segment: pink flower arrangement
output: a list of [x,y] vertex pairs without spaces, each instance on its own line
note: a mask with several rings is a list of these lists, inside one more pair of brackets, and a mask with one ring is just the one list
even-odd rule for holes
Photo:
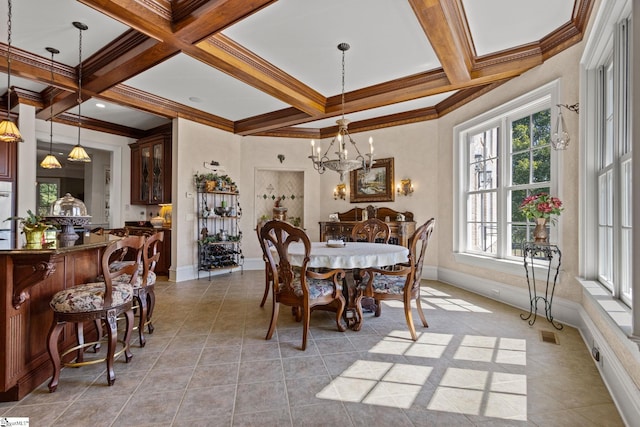
[[525,198],[518,209],[529,219],[540,218],[550,219],[552,215],[559,215],[563,210],[562,201],[556,197],[552,197],[545,193],[540,193]]

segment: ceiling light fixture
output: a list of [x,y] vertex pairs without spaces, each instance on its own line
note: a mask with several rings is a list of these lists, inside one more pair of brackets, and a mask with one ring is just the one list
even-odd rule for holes
[[556,150],[566,150],[570,141],[570,138],[564,118],[562,114],[562,109],[563,107],[578,114],[579,114],[579,104],[577,103],[572,105],[563,104],[559,104],[555,105],[559,108],[558,116],[556,122],[555,130],[552,134],[551,139],[551,143],[552,147]]
[[[344,118],[345,88],[345,52],[351,47],[346,43],[340,43],[337,47],[342,53],[342,92],[341,96],[342,118],[336,121],[339,129],[337,134],[332,140],[329,146],[322,156],[320,144],[316,149],[314,140],[311,141],[311,156],[309,156],[313,164],[314,169],[320,174],[324,173],[327,168],[340,174],[340,181],[343,182],[346,174],[351,171],[362,168],[366,174],[368,173],[373,163],[373,140],[369,137],[369,153],[366,154],[367,159],[361,154],[355,142],[351,137],[348,131],[349,120]],[[346,145],[347,139],[352,144],[356,151],[357,155],[354,159],[348,160],[348,151]],[[328,155],[329,151],[336,141],[338,141],[338,149],[335,153],[338,158],[329,160]]]
[[68,155],[68,160],[76,162],[91,162],[91,159],[80,143],[81,119],[82,88],[82,31],[89,29],[85,24],[78,22],[73,22],[73,26],[79,30],[79,54],[78,77],[78,142],[77,144]]
[[8,36],[7,37],[7,114],[6,119],[0,122],[0,141],[7,142],[23,142],[23,139],[17,125],[12,121],[10,116],[11,104],[11,85],[10,81],[11,77],[11,50],[12,8],[12,4],[11,0],[8,0],[8,19],[7,23],[8,27],[7,32]]
[[46,47],[46,50],[51,53],[51,82],[52,86],[50,90],[50,142],[49,153],[43,160],[40,164],[41,167],[47,169],[57,169],[62,167],[60,163],[57,158],[53,154],[52,150],[53,136],[53,109],[54,75],[53,71],[54,65],[54,55],[60,53],[59,50],[52,47]]

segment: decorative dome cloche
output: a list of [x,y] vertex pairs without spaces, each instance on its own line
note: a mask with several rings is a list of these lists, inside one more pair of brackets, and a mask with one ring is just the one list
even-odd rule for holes
[[81,200],[74,198],[69,192],[61,198],[55,201],[51,206],[50,215],[46,217],[47,221],[60,226],[62,230],[59,236],[60,240],[64,242],[70,242],[80,238],[74,228],[78,226],[83,226],[89,222],[91,217],[87,215],[87,210],[85,205]]
[[70,193],[66,193],[62,198],[58,199],[51,205],[50,212],[50,216],[80,216],[84,217],[88,216],[86,207],[84,203],[80,200],[74,197]]

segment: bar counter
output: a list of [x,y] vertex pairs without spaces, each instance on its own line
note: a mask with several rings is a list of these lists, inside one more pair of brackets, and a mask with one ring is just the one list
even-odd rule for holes
[[[57,291],[93,280],[100,274],[100,263],[103,250],[110,242],[119,238],[108,234],[101,236],[92,234],[79,236],[78,240],[67,242],[53,241],[36,247],[20,246],[10,246],[0,250],[0,302],[2,309],[0,316],[0,342],[4,351],[0,351],[0,401],[19,400],[41,384],[51,375],[51,365],[46,346],[46,338],[52,322],[53,315],[48,302]],[[61,348],[66,350],[75,344],[75,332],[71,324],[63,331]]]

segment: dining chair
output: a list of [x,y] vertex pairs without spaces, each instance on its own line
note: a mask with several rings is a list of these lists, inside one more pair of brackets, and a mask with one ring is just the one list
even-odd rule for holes
[[[137,279],[138,265],[134,263],[123,264],[118,270],[110,270],[109,263],[113,255],[128,249],[137,254],[143,246],[144,238],[137,236],[129,236],[110,243],[105,249],[101,259],[101,270],[105,272],[103,281],[79,285],[64,289],[54,294],[49,304],[53,312],[53,321],[47,337],[47,349],[53,368],[53,374],[48,386],[51,393],[56,391],[59,381],[61,367],[68,354],[75,352],[75,362],[64,363],[65,366],[77,367],[106,361],[108,386],[115,382],[114,359],[124,352],[126,363],[134,356],[130,353],[129,344],[133,327],[133,282]],[[84,361],[84,350],[88,347],[94,347],[96,342],[85,343],[83,321],[97,321],[104,325],[107,332],[107,353],[104,359]],[[67,323],[74,323],[78,345],[60,354],[59,338]],[[119,314],[124,314],[126,324],[122,342],[124,348],[116,353],[118,329],[116,319]],[[127,283],[118,281],[117,278],[127,273],[131,279]],[[96,333],[101,336],[101,327]]]
[[411,305],[411,301],[415,300],[418,313],[424,327],[429,327],[422,309],[420,297],[420,287],[424,258],[429,241],[435,227],[435,219],[431,218],[424,224],[417,229],[409,240],[409,251],[408,262],[395,265],[392,269],[371,268],[361,269],[364,284],[360,286],[356,302],[356,306],[360,316],[362,316],[361,302],[363,297],[373,297],[376,303],[375,317],[381,316],[381,300],[395,300],[403,302],[406,322],[413,340],[418,340],[413,322]]
[[351,236],[353,241],[363,241],[374,243],[378,241],[382,243],[388,243],[390,238],[391,232],[389,225],[380,219],[375,218],[371,218],[357,223],[353,226]]
[[[303,336],[301,350],[306,350],[311,311],[318,309],[335,312],[337,328],[341,333],[347,329],[341,322],[342,314],[346,304],[345,298],[342,294],[342,281],[345,275],[344,269],[337,269],[320,272],[315,272],[308,269],[309,257],[311,249],[311,243],[305,231],[286,222],[277,220],[272,220],[263,225],[261,232],[264,247],[270,249],[265,252],[271,272],[273,298],[271,319],[268,331],[265,339],[270,341],[276,328],[280,305],[291,306],[297,318],[301,318],[303,325]],[[304,246],[304,260],[301,267],[295,267],[290,264],[288,255],[289,245],[297,241]]]

